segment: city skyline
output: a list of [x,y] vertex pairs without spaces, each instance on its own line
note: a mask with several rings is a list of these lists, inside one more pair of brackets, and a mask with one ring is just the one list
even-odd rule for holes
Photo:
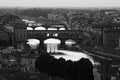
[[77,7],[75,8],[84,7],[82,8],[86,7],[84,8],[91,7],[104,7],[102,8],[107,7],[120,7],[120,1],[118,0],[11,0],[13,1],[7,0],[0,0],[0,7],[56,7],[60,8],[58,7],[62,8],[66,7],[64,8],[74,7],[72,8]]

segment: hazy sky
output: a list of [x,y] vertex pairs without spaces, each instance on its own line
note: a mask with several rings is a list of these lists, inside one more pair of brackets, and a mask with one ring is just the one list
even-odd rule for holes
[[120,7],[120,0],[0,0],[0,7]]

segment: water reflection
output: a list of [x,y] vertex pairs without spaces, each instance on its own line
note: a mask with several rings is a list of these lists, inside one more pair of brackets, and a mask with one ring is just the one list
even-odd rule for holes
[[28,40],[27,44],[29,44],[29,45],[32,49],[36,49],[37,47],[40,43],[40,41],[36,39],[28,39],[27,42]]
[[46,46],[47,50],[47,52],[50,53],[56,53],[56,51],[58,48],[58,44],[46,44],[47,48]]

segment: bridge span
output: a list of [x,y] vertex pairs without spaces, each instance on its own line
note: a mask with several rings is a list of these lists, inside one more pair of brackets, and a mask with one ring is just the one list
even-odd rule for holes
[[[79,37],[84,38],[90,38],[91,37],[91,33],[83,31],[84,30],[41,30],[43,31],[39,30],[28,30],[27,33],[27,38],[29,38],[33,37],[33,39],[36,35],[36,37],[39,36],[43,36],[41,37],[45,36],[43,37],[49,37],[52,36],[50,37],[55,37],[54,34],[57,34],[56,38],[81,38]],[[48,36],[47,35],[48,33],[50,35]]]

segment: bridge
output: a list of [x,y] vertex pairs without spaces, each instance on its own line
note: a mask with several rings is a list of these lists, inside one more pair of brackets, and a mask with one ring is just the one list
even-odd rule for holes
[[51,38],[56,38],[62,41],[63,44],[65,41],[65,40],[70,39],[74,40],[75,41],[79,41],[79,39],[88,40],[92,39],[91,38],[91,35],[94,35],[89,32],[81,30],[68,30],[65,26],[57,25],[52,25],[54,26],[47,27],[47,28],[43,26],[28,26],[21,28],[21,26],[20,26],[16,28],[15,27],[14,34],[15,43],[19,43],[20,44],[19,46],[23,44],[28,40],[26,39],[34,39],[32,38],[40,40],[40,41],[42,44],[44,40]]
[[[53,34],[57,34],[56,37],[57,39],[57,37],[60,38],[74,38],[72,39],[77,38],[81,37],[80,36],[82,37],[83,36],[85,36],[85,35],[82,30],[76,30],[78,31],[74,30],[45,30],[41,31],[39,30],[35,30],[31,31],[33,30],[28,30],[27,33],[27,37],[29,38],[34,37],[32,38],[37,37],[43,36],[41,37],[45,36],[43,37],[51,37],[49,36],[54,37],[56,36]],[[48,34],[50,35],[47,35]]]

